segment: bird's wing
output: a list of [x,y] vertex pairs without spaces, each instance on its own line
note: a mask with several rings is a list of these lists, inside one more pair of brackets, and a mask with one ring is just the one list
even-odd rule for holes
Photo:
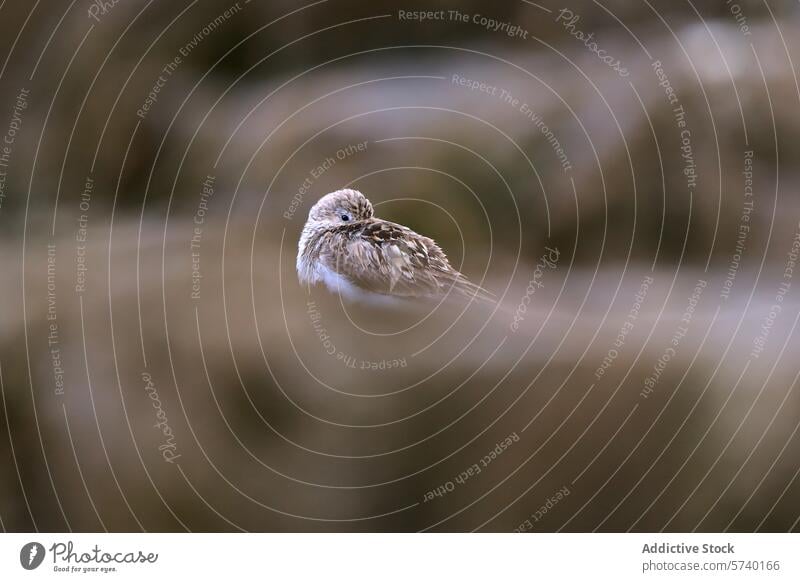
[[411,297],[436,295],[442,290],[437,275],[439,271],[446,271],[449,267],[446,257],[434,242],[405,227],[384,221],[374,220],[360,225],[347,236],[338,237],[338,244],[332,245],[322,258],[327,267],[345,277],[360,288],[377,293]]
[[468,282],[464,276],[451,267],[445,254],[434,241],[400,225],[375,219],[358,226],[357,230],[350,231],[349,236],[338,237],[339,243],[331,246],[321,257],[327,266],[363,289],[377,293],[408,297],[435,296],[447,291],[449,287],[467,295],[480,293],[480,288]]

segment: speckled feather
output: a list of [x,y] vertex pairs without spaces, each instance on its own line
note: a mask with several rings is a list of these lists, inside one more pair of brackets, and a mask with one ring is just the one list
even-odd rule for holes
[[353,190],[342,190],[324,196],[312,209],[300,240],[297,264],[300,281],[309,284],[325,282],[331,290],[354,296],[373,295],[408,298],[441,296],[451,289],[458,294],[491,301],[491,294],[470,282],[459,272],[452,268],[445,254],[433,240],[401,225],[374,218],[371,203],[360,193]]

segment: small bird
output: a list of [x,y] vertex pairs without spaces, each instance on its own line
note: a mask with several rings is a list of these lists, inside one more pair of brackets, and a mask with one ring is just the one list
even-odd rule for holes
[[398,299],[439,298],[452,292],[463,297],[494,302],[492,294],[473,283],[451,266],[445,254],[434,241],[404,226],[373,217],[373,204],[360,192],[349,188],[326,194],[311,209],[299,241],[296,267],[300,282],[309,285],[324,283],[329,290],[349,300],[371,303],[383,303]]

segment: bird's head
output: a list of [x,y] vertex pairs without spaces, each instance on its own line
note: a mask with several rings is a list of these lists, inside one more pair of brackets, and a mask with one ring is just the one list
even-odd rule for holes
[[344,189],[324,195],[311,209],[309,213],[309,221],[334,225],[369,219],[373,216],[373,207],[367,198],[358,191],[350,189]]

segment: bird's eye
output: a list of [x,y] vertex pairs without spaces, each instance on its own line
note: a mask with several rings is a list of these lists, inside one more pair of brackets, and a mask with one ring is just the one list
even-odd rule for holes
[[345,222],[350,221],[351,219],[350,215],[345,213],[344,213],[340,215],[341,220]]

